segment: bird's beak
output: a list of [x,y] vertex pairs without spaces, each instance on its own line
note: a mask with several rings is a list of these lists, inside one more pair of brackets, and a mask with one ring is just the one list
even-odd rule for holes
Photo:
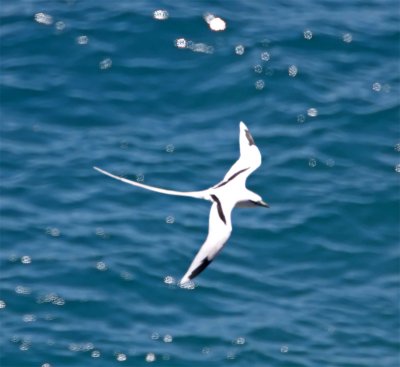
[[256,203],[256,204],[263,207],[269,208],[269,205],[265,202],[262,200],[261,200]]

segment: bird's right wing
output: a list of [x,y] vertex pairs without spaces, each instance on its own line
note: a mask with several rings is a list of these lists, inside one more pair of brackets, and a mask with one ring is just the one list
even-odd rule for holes
[[169,190],[155,187],[139,183],[119,176],[114,175],[108,172],[97,167],[92,167],[96,170],[101,173],[111,177],[134,186],[140,187],[148,190],[153,191],[164,194],[170,195],[183,196],[209,200],[209,195],[207,194],[208,190],[189,192],[181,192],[173,190]]
[[190,266],[180,282],[181,286],[189,282],[203,271],[212,261],[221,250],[229,238],[232,230],[231,221],[231,209],[223,207],[219,199],[212,195],[214,202],[211,207],[209,219],[209,230],[207,238],[196,255]]
[[255,144],[254,140],[247,127],[243,122],[240,122],[239,129],[240,127],[239,137],[240,155],[239,159],[235,162],[226,174],[223,180],[214,187],[215,188],[221,186],[225,184],[234,178],[239,175],[242,177],[246,178],[253,172],[261,165],[261,154],[258,148]]

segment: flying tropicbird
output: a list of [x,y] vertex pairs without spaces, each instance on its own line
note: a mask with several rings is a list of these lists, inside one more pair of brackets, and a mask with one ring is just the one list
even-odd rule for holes
[[212,261],[222,248],[229,238],[232,232],[231,213],[234,207],[270,207],[262,199],[259,195],[251,191],[246,188],[246,178],[261,165],[261,154],[255,143],[253,138],[245,124],[240,122],[239,144],[240,146],[240,157],[233,165],[226,174],[222,181],[212,187],[202,191],[182,192],[159,188],[143,184],[114,175],[97,167],[93,167],[98,171],[113,178],[135,186],[164,194],[171,195],[184,196],[207,200],[212,202],[209,219],[209,227],[208,236],[195,257],[187,271],[180,281],[181,285],[187,283],[202,272]]

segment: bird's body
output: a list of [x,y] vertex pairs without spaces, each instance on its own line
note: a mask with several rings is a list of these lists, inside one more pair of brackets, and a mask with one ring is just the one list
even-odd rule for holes
[[232,231],[231,214],[234,207],[254,207],[261,206],[268,207],[268,205],[262,200],[260,196],[246,188],[246,178],[261,165],[261,154],[245,124],[241,121],[240,126],[239,142],[240,148],[240,157],[226,174],[222,181],[208,189],[200,191],[188,192],[181,192],[153,187],[113,175],[108,172],[95,167],[96,170],[111,177],[135,186],[141,187],[153,191],[170,195],[184,196],[208,200],[212,202],[209,219],[209,229],[207,237],[191,264],[187,271],[180,281],[181,284],[185,284],[190,281],[205,269],[220,251],[229,238]]

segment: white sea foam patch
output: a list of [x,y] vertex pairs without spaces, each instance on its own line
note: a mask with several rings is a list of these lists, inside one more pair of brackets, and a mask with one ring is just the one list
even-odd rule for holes
[[179,38],[174,41],[174,45],[178,48],[183,49],[188,49],[194,52],[204,53],[211,54],[215,51],[214,50],[213,46],[208,45],[204,43],[196,43],[192,41],[188,40],[184,38]]
[[188,48],[194,52],[204,53],[211,54],[214,52],[214,48],[211,46],[204,43],[195,43],[191,42],[188,44]]
[[112,60],[110,58],[106,58],[99,62],[99,67],[101,70],[105,70],[111,68],[112,64]]
[[34,17],[35,21],[38,23],[46,25],[51,25],[53,22],[53,18],[51,15],[41,12],[37,13],[36,13]]
[[196,289],[194,288],[196,287],[194,282],[193,281],[189,281],[184,283],[179,283],[179,287],[183,289],[192,290]]

